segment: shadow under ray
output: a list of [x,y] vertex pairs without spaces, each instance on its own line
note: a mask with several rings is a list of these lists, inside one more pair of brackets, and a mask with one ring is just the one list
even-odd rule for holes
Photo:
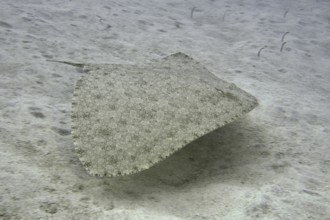
[[[132,175],[112,178],[104,178],[103,182],[106,191],[116,192],[117,193],[131,191],[136,191],[140,193],[153,191],[157,187],[157,191],[162,190],[166,191],[167,187],[183,188],[188,185],[197,184],[201,182],[219,177],[218,179],[227,181],[231,178],[235,178],[235,172],[241,172],[239,167],[244,167],[245,165],[257,163],[258,159],[269,155],[270,153],[262,147],[264,144],[264,131],[246,117],[207,134],[197,139],[164,160],[158,163],[149,169]],[[240,178],[236,174],[238,182]]]

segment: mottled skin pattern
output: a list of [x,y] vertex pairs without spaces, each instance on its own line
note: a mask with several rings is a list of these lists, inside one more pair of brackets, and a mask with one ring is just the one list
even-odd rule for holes
[[[195,61],[183,53],[178,53],[149,65],[138,66],[134,65],[88,65],[78,64],[78,67],[83,67],[87,73],[77,82],[72,103],[72,131],[76,150],[82,163],[90,174],[101,176],[114,176],[134,173],[148,168],[165,158],[195,139],[229,123],[253,109],[257,104],[256,99],[233,84],[220,80]],[[68,64],[73,64],[69,62],[62,62]]]

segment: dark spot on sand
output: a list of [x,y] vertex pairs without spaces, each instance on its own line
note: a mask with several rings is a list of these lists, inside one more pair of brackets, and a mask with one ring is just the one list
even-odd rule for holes
[[41,112],[31,112],[32,115],[37,118],[45,118],[45,115]]
[[83,191],[85,187],[84,186],[83,184],[78,183],[74,185],[73,184],[72,191],[75,192]]
[[285,161],[283,162],[279,162],[272,165],[271,164],[271,168],[276,172],[279,173],[283,173],[287,167],[288,168],[290,165],[290,163]]
[[12,25],[9,24],[5,22],[1,21],[0,22],[0,27],[8,28],[12,28]]
[[45,202],[40,205],[40,209],[46,212],[51,214],[55,214],[58,210],[57,208],[57,204],[55,203],[49,202]]
[[52,127],[51,129],[57,133],[62,136],[66,136],[70,134],[72,132],[70,130],[56,127]]
[[40,146],[48,144],[47,143],[45,140],[41,139],[37,141],[37,145]]
[[32,111],[40,111],[41,109],[42,108],[34,107],[30,107],[28,108]]
[[51,75],[54,76],[52,77],[58,78],[63,76],[60,75],[55,73]]
[[321,196],[319,193],[304,189],[302,192],[308,194],[312,196]]
[[278,71],[282,73],[286,73],[289,72],[285,69],[279,69]]
[[49,59],[52,59],[54,57],[52,55],[44,54],[42,56]]

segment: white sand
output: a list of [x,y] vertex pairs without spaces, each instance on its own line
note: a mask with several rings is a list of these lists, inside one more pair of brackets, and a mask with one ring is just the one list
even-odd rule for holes
[[[150,0],[138,1],[63,1],[1,0],[0,8],[0,219],[220,219],[330,219],[330,25],[330,2],[326,0],[276,1],[267,0],[189,1]],[[260,105],[247,116],[217,131],[210,133],[151,169],[135,175],[112,179],[95,178],[88,175],[82,167],[74,153],[70,131],[70,103],[74,84],[81,75],[74,67],[45,61],[51,59],[79,62],[135,64],[158,58],[181,51],[199,61],[220,78],[234,83],[258,98]],[[289,32],[284,39],[286,43],[280,53],[282,34]],[[266,45],[265,49],[257,56],[258,50]],[[190,10],[196,6],[192,19]]]

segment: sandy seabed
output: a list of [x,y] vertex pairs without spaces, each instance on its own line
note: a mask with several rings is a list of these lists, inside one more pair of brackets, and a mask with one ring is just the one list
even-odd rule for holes
[[[277,1],[265,0],[190,1],[158,0],[128,1],[65,1],[1,0],[0,8],[0,219],[190,219],[194,220],[223,219],[325,220],[330,219],[330,35],[330,1],[325,0]],[[70,104],[75,83],[83,73],[72,66],[46,61],[50,59],[87,63],[105,63],[138,64],[161,58],[179,51],[184,52],[201,63],[218,77],[233,83],[257,97],[260,105],[245,117],[202,137],[150,169],[134,175],[114,178],[97,178],[88,175],[81,165],[73,149],[70,124]]]

